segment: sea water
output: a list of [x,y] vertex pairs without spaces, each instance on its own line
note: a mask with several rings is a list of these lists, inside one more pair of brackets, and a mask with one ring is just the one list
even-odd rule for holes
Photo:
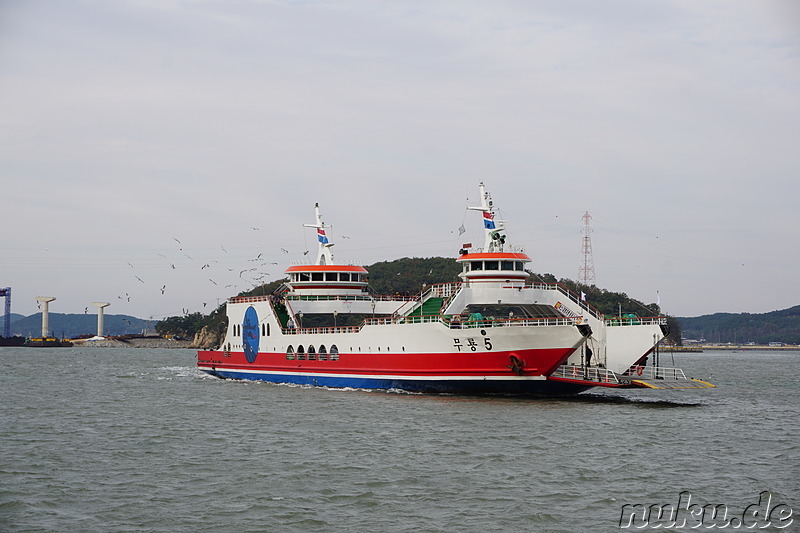
[[674,363],[689,375],[711,381],[719,388],[680,390],[593,390],[571,398],[539,399],[429,395],[325,389],[216,379],[196,370],[194,352],[187,350],[75,348],[48,349],[0,348],[0,531],[198,531],[355,532],[618,531],[627,506],[675,506],[688,495],[693,505],[722,504],[731,516],[740,516],[768,490],[771,506],[784,505],[793,512],[793,522],[773,522],[760,531],[800,530],[800,352],[712,352],[674,355]]

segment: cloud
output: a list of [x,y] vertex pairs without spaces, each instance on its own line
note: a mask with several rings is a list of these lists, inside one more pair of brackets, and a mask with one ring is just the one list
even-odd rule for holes
[[[790,279],[780,264],[795,265],[800,255],[790,247],[796,226],[800,69],[793,3],[665,2],[617,2],[416,2],[397,4],[359,2],[128,2],[6,3],[0,9],[0,102],[0,169],[7,178],[4,191],[15,199],[5,218],[21,222],[7,240],[20,252],[3,263],[23,307],[47,278],[35,266],[45,245],[79,250],[79,260],[63,257],[69,276],[54,275],[53,291],[69,291],[66,277],[111,293],[90,298],[108,300],[129,280],[128,251],[155,273],[165,265],[152,259],[171,254],[169,234],[177,233],[209,259],[224,260],[223,243],[243,262],[256,250],[296,249],[300,260],[307,244],[301,225],[309,220],[314,202],[320,202],[330,222],[354,239],[337,245],[337,256],[367,263],[409,255],[452,255],[461,242],[449,232],[467,220],[463,207],[483,179],[511,220],[510,235],[529,247],[535,266],[561,277],[576,277],[582,212],[595,215],[598,284],[634,295],[673,294],[676,314],[724,311],[760,311],[796,305],[800,293],[789,289],[778,295],[753,292],[744,300],[706,280],[723,278],[740,287],[745,262],[749,278]],[[209,284],[205,270],[180,279],[185,286],[130,310],[154,315],[167,300],[174,310],[232,294]],[[252,225],[264,228],[257,237],[247,233]]]

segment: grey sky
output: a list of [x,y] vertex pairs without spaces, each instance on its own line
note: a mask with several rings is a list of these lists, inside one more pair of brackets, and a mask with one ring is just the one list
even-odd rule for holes
[[[463,208],[476,201],[478,182],[484,180],[509,224],[509,240],[526,248],[536,271],[577,279],[583,211],[592,213],[594,261],[598,286],[653,303],[660,294],[663,310],[681,317],[720,312],[765,312],[800,304],[799,264],[800,76],[800,8],[795,1],[429,1],[393,3],[353,1],[10,1],[0,3],[0,165],[3,223],[0,286],[13,286],[15,313],[34,314],[37,295],[57,296],[52,312],[81,312],[92,301],[110,301],[109,313],[161,318],[188,310],[209,312],[218,301],[263,281],[276,280],[290,263],[313,257],[315,236],[301,224],[313,222],[313,204],[318,201],[335,243],[336,260],[366,264],[408,256],[455,256],[462,242],[480,242],[480,219]],[[459,238],[462,222],[470,231]]]

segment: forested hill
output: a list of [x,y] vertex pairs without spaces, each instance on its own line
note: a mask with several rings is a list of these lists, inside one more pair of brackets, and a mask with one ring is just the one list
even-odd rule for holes
[[[458,275],[462,267],[451,258],[433,257],[431,258],[404,258],[391,261],[385,261],[365,266],[369,274],[369,287],[373,294],[396,294],[413,296],[419,294],[425,285],[456,282],[460,281]],[[610,315],[633,313],[641,317],[659,316],[660,310],[655,303],[646,304],[630,297],[624,293],[614,292],[592,286],[584,286],[566,278],[558,279],[551,274],[538,274],[532,273],[532,280],[550,283],[560,283],[577,295],[585,293],[587,302],[603,314]],[[198,313],[181,317],[171,317],[156,324],[156,330],[161,334],[176,334],[189,337],[204,327],[211,331],[219,333],[224,330],[226,321],[223,305],[209,315],[203,316]],[[282,280],[241,293],[238,296],[251,296],[269,294],[282,284]],[[676,342],[680,341],[680,325],[670,318],[670,338]]]
[[[57,337],[72,338],[82,335],[93,335],[97,333],[97,314],[66,314],[49,312],[49,331]],[[153,331],[154,322],[125,315],[104,314],[104,327],[106,335],[140,334],[144,331]],[[42,319],[41,312],[33,315],[12,320],[11,325],[11,334],[29,337],[37,337],[41,336]]]
[[767,344],[771,342],[780,342],[788,344],[800,344],[800,305],[788,309],[759,314],[742,313],[738,314],[720,313],[689,318],[678,318],[683,330],[684,338],[699,340],[705,339],[707,342],[744,344],[751,342],[758,344]]

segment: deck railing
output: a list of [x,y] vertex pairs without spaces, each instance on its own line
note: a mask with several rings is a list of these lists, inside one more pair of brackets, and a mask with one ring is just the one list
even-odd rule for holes
[[622,326],[645,325],[666,325],[667,321],[666,317],[646,317],[642,318],[638,317],[607,317],[604,323],[608,326]]
[[616,373],[608,369],[595,367],[587,367],[576,365],[569,365],[565,364],[557,368],[550,376],[555,377],[585,381],[591,381],[601,383],[619,383],[620,381]]
[[685,380],[689,379],[685,375],[682,369],[678,368],[643,366],[636,366],[626,372],[623,375],[631,377],[635,379],[637,378],[649,380]]
[[413,297],[388,295],[381,296],[377,295],[374,296],[364,295],[286,295],[284,299],[296,301],[382,301],[391,301],[404,302],[413,300]]
[[266,301],[270,301],[271,295],[263,295],[259,296],[239,296],[228,298],[228,303],[253,303]]
[[451,317],[443,315],[424,315],[422,316],[398,316],[367,318],[358,326],[324,327],[304,328],[301,323],[297,328],[282,328],[283,333],[288,335],[303,334],[359,333],[364,326],[387,325],[405,325],[429,323],[440,323],[451,329],[465,329],[499,327],[573,326],[578,323],[579,318],[563,317],[559,318],[513,319],[492,319],[488,318],[464,321],[453,321]]
[[528,286],[531,288],[549,290],[557,290],[563,294],[574,303],[594,317],[599,320],[603,320],[603,315],[595,308],[580,299],[580,297],[571,291],[565,286],[559,283],[553,283],[533,282]]

